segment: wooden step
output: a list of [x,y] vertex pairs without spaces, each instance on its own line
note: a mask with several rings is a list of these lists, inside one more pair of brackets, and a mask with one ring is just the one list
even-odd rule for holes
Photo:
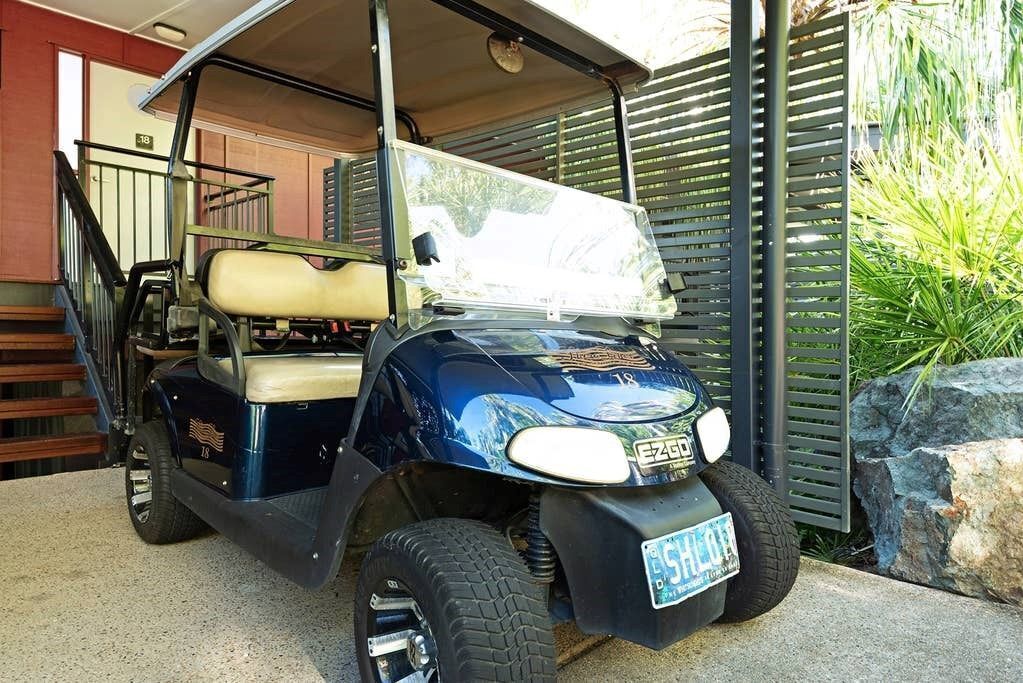
[[44,436],[9,438],[0,439],[0,463],[84,455],[101,455],[105,452],[106,436],[100,433],[80,433],[51,436]]
[[73,350],[53,351],[15,350],[5,351],[0,349],[0,364],[21,364],[38,362],[41,363],[65,363],[69,364],[75,361]]
[[46,322],[59,322],[64,320],[65,314],[65,310],[59,307],[39,306],[9,306],[5,305],[0,307],[0,321],[23,321]]
[[94,414],[97,412],[97,400],[92,397],[58,397],[50,398],[6,399],[0,401],[0,420]]
[[0,365],[0,384],[8,383],[31,382],[71,381],[85,379],[85,367],[79,364],[61,363],[26,363],[22,364]]
[[50,333],[0,333],[0,351],[60,351],[73,350],[75,345],[74,337],[70,334]]

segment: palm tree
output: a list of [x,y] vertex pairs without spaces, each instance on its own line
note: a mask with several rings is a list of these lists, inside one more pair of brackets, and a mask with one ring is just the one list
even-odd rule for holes
[[[913,0],[871,0],[859,3],[854,14],[859,58],[855,71],[858,78],[855,102],[858,119],[879,122],[885,140],[911,142],[914,137],[936,135],[947,126],[960,131],[977,123],[994,125],[998,96],[1005,92],[1020,94],[1023,87],[1023,0],[947,0],[920,2]],[[1023,103],[1023,97],[1016,97],[1017,103]]]

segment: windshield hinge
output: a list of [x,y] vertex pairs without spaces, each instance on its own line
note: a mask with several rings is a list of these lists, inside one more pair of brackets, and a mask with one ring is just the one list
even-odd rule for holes
[[453,316],[462,315],[466,312],[463,308],[454,306],[433,304],[432,310],[435,315],[446,316]]

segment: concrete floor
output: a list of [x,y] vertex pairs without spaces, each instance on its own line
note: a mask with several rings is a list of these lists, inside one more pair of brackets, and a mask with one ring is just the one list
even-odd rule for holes
[[[348,561],[335,582],[319,593],[306,592],[278,576],[220,536],[212,535],[176,546],[148,547],[135,536],[124,510],[121,469],[0,482],[0,681],[277,681],[357,681],[351,632],[351,602],[357,566]],[[1023,610],[974,600],[811,561],[804,561],[801,575],[790,597],[774,612],[746,625],[711,627],[657,654],[621,641],[609,641],[566,666],[561,673],[562,681],[661,680],[1023,680]]]

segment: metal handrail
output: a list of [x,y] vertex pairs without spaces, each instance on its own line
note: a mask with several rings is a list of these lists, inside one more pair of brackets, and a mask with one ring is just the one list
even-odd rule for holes
[[72,167],[64,154],[58,150],[54,153],[57,190],[57,233],[60,245],[58,264],[74,319],[75,328],[83,338],[80,350],[90,355],[97,371],[90,384],[96,390],[104,420],[117,421],[121,416],[121,383],[119,378],[120,354],[115,343],[115,330],[119,294],[126,282],[115,255]]
[[[165,169],[140,168],[143,164],[132,165],[132,159],[163,160],[161,156],[95,143],[81,143],[79,147],[79,181],[103,228],[116,259],[125,271],[137,261],[157,259],[167,256],[169,247],[165,212],[160,208],[164,202],[165,183],[170,177]],[[191,189],[188,200],[190,212],[194,210],[197,221],[214,227],[273,233],[273,178],[211,165],[203,165],[229,174],[222,180],[198,174],[186,181]],[[85,152],[89,148],[126,155],[122,160],[95,159]],[[196,248],[213,248],[217,243],[196,244]],[[90,185],[88,179],[98,182],[97,186]],[[227,182],[227,178],[236,178],[235,182]]]
[[224,187],[223,191],[203,194],[206,200],[218,199],[232,193],[236,193],[240,191],[250,191],[259,194],[269,194],[271,190],[256,188],[260,184],[267,181],[256,179],[240,185],[233,185],[220,183],[219,186]]
[[[170,158],[157,154],[99,143],[80,140],[75,140],[74,144],[79,147],[128,155],[158,161],[168,162]],[[194,168],[233,175],[243,176],[263,181],[274,181],[276,177],[212,164],[185,160],[184,164]]]
[[125,285],[126,281],[116,258],[103,233],[101,225],[94,213],[73,169],[63,152],[55,150],[56,176],[58,186],[76,220],[76,224],[95,263],[97,271],[105,286],[111,290]]

